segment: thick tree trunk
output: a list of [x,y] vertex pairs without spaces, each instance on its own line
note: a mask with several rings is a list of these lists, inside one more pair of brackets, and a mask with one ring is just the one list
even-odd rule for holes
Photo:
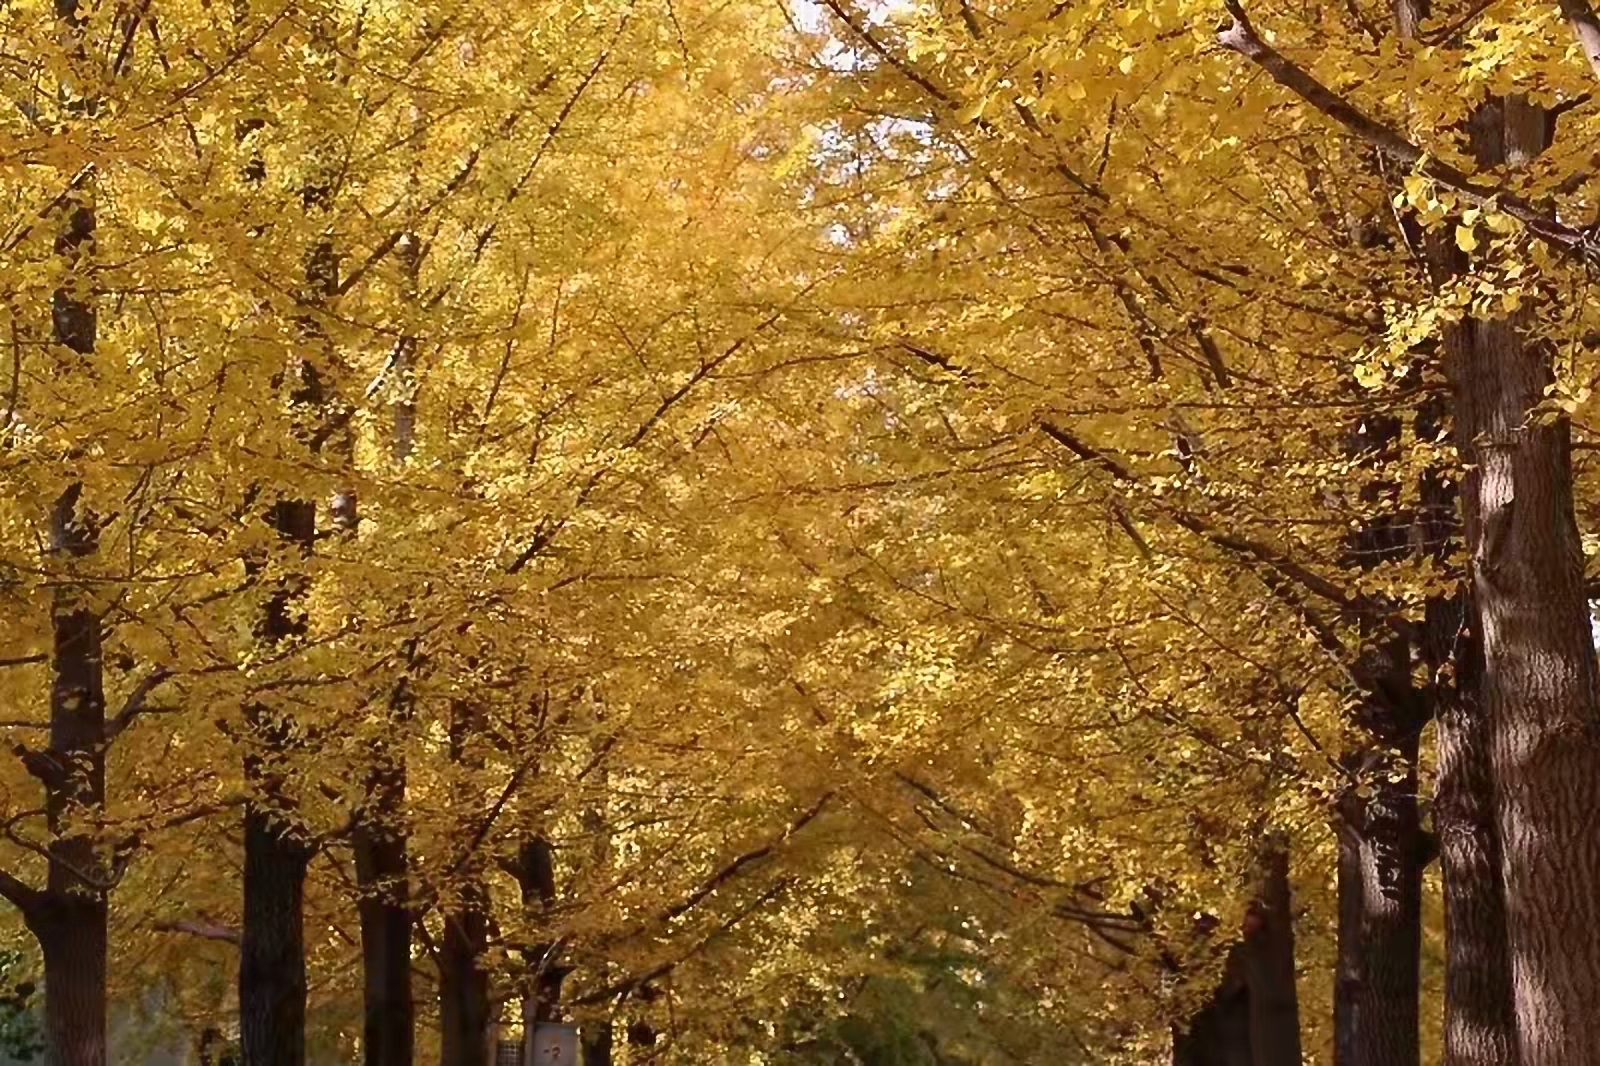
[[107,911],[104,897],[91,894],[47,895],[32,925],[41,946],[45,971],[44,1028],[46,1054],[49,1066],[103,1066],[106,1060]]
[[1253,1066],[1298,1066],[1302,1063],[1292,907],[1286,840],[1272,839],[1263,850],[1262,889],[1249,914],[1249,931],[1244,946],[1244,967],[1249,989],[1250,1038]]
[[411,1066],[414,1042],[414,1008],[411,983],[411,939],[412,917],[408,904],[408,846],[402,815],[406,781],[404,765],[385,751],[378,756],[384,761],[369,774],[366,802],[352,830],[359,897],[358,910],[363,961],[365,1021],[363,1047],[365,1066]]
[[[1578,1066],[1600,1062],[1600,799],[1600,700],[1593,632],[1583,585],[1583,559],[1574,512],[1569,427],[1565,418],[1532,418],[1552,378],[1552,351],[1545,342],[1528,339],[1534,322],[1529,307],[1496,320],[1465,318],[1445,330],[1446,371],[1455,401],[1456,440],[1466,471],[1462,492],[1462,511],[1484,662],[1481,691],[1495,791],[1495,824],[1501,844],[1514,1009],[1520,1066]],[[1550,123],[1543,110],[1515,97],[1483,105],[1470,124],[1479,164],[1522,166],[1544,149]],[[1435,257],[1453,273],[1462,267],[1442,234]]]
[[1517,1061],[1500,850],[1494,824],[1487,727],[1477,695],[1483,672],[1477,620],[1469,615],[1456,649],[1456,686],[1441,702],[1437,714],[1437,793],[1435,812],[1443,880],[1446,949],[1443,1066],[1513,1066]]
[[1421,835],[1417,802],[1416,740],[1412,738],[1370,775],[1370,798],[1347,794],[1341,804],[1338,869],[1339,918],[1335,999],[1335,1066],[1417,1066],[1420,1060],[1419,1027],[1419,974],[1421,935]]

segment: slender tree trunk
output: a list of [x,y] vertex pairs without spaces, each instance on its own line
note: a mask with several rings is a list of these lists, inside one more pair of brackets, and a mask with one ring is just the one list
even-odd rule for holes
[[[531,1057],[533,1035],[538,1025],[560,1021],[562,986],[569,969],[558,956],[557,944],[547,940],[538,940],[524,946],[522,950],[525,972],[523,995],[524,1054]],[[515,867],[525,914],[530,925],[536,925],[544,919],[556,898],[554,856],[548,840],[540,834],[524,840]]]
[[[489,938],[489,898],[479,854],[463,853],[456,863],[443,912],[444,930],[439,954],[440,1066],[486,1066],[489,1057],[492,1016],[488,975],[483,966]],[[471,773],[482,769],[482,760],[475,747],[481,725],[481,710],[464,700],[451,703],[449,725],[449,754],[452,762]],[[460,813],[462,843],[467,844],[474,814],[471,788],[461,784],[453,801]]]
[[[315,845],[296,812],[288,763],[302,742],[292,713],[261,703],[246,706],[247,748],[243,766],[249,793],[244,814],[244,889],[239,968],[240,1040],[242,1066],[300,1066],[304,1065],[307,986],[303,918],[304,883]],[[315,457],[344,422],[331,415],[334,392],[326,377],[332,359],[328,341],[312,309],[327,307],[338,293],[338,257],[332,241],[322,237],[306,250],[300,303],[308,310],[296,319],[302,349],[289,360],[289,400],[295,438]],[[264,645],[276,648],[306,635],[308,626],[302,612],[308,582],[302,574],[292,574],[280,580],[270,596],[257,634]],[[282,543],[302,559],[312,554],[317,534],[317,508],[314,501],[280,497],[270,506],[269,523]],[[309,212],[326,212],[331,205],[326,176],[308,182],[301,190],[302,207]],[[254,183],[266,175],[253,158],[245,177]],[[250,559],[246,570],[259,574],[263,562]],[[347,518],[336,502],[333,518],[338,525]],[[234,13],[242,18],[243,4]]]
[[[415,1010],[411,981],[411,942],[413,917],[410,909],[408,827],[404,816],[407,778],[404,746],[384,737],[375,743],[374,764],[367,777],[364,798],[354,823],[352,837],[359,897],[358,912],[363,955],[365,1021],[363,1047],[365,1066],[411,1066],[415,1040]],[[404,391],[394,406],[393,456],[402,463],[409,455],[413,444],[415,411],[409,390],[414,337],[407,335],[398,340],[393,360]],[[414,297],[421,247],[415,235],[407,234],[397,246],[407,298]],[[398,726],[410,717],[412,697],[406,677],[397,682],[388,706],[390,720]],[[415,660],[415,643],[406,658]]]
[[1253,1066],[1301,1066],[1302,1056],[1295,959],[1295,948],[1287,840],[1273,837],[1263,849],[1262,889],[1251,909],[1244,953],[1244,967],[1249,989],[1250,1036]]
[[[103,1066],[106,1056],[107,886],[111,874],[106,854],[82,820],[97,820],[106,809],[105,750],[108,741],[102,663],[102,618],[87,604],[87,590],[72,583],[69,576],[79,561],[94,555],[99,548],[96,520],[81,503],[82,485],[74,482],[58,497],[51,514],[51,553],[65,564],[69,577],[56,588],[51,606],[52,634],[49,749],[42,758],[27,763],[45,787],[49,832],[47,884],[27,922],[40,943],[44,963],[46,1052],[54,1066]],[[52,335],[55,343],[86,359],[95,355],[98,323],[88,273],[96,232],[92,179],[68,197],[64,222],[56,237],[55,252],[73,267],[73,277],[52,295]],[[58,4],[57,12],[77,33],[80,28],[74,3]]]
[[[289,714],[257,702],[246,707],[247,751],[243,764],[249,792],[244,815],[244,877],[239,970],[240,1047],[243,1066],[303,1066],[305,1055],[306,979],[303,920],[304,881],[312,850],[289,793],[287,763],[295,743],[295,725]],[[305,623],[298,610],[304,582],[291,576],[272,591],[260,628],[260,639],[269,646],[278,646],[305,633]],[[303,501],[281,500],[274,504],[268,519],[279,538],[303,555],[309,553],[315,538],[316,505]]]
[[613,1066],[614,1028],[612,1021],[603,1021],[585,1027],[582,1034],[582,1066]]
[[[1334,1066],[1418,1066],[1421,921],[1420,825],[1417,803],[1417,738],[1426,720],[1425,705],[1410,679],[1411,642],[1396,638],[1381,618],[1356,617],[1358,642],[1349,670],[1361,693],[1353,724],[1363,738],[1344,763],[1358,780],[1340,799],[1338,814],[1338,915],[1334,1017]],[[1350,426],[1344,453],[1364,466],[1357,508],[1359,524],[1346,541],[1342,564],[1355,574],[1411,556],[1414,518],[1403,511],[1403,486],[1393,472],[1402,455],[1402,419],[1382,410],[1367,410]]]
[[365,1014],[363,1048],[365,1066],[411,1066],[414,1048],[414,1007],[411,984],[411,942],[412,916],[408,903],[408,848],[403,813],[406,779],[405,764],[390,752],[379,752],[380,764],[369,773],[366,801],[352,831],[359,895],[358,908],[363,964]]
[[[1583,559],[1574,512],[1569,424],[1564,417],[1532,418],[1554,374],[1549,344],[1533,339],[1531,306],[1504,317],[1488,319],[1465,318],[1445,328],[1446,371],[1455,401],[1456,441],[1467,472],[1462,489],[1462,511],[1484,662],[1481,692],[1495,792],[1495,823],[1501,845],[1514,1010],[1520,1066],[1580,1066],[1600,1062],[1600,798],[1600,700],[1593,632],[1583,582]],[[1546,147],[1549,119],[1542,109],[1514,96],[1481,106],[1469,125],[1480,165],[1523,166]],[[1435,260],[1453,274],[1464,266],[1442,233],[1435,241]]]
[[1335,1066],[1416,1066],[1420,1061],[1419,1026],[1419,975],[1421,932],[1421,834],[1417,804],[1416,739],[1412,737],[1370,774],[1370,799],[1348,793],[1342,802],[1338,878],[1339,910],[1335,1012]]
[[1261,887],[1245,919],[1242,939],[1231,948],[1222,978],[1201,1010],[1185,1026],[1173,1029],[1173,1066],[1301,1066],[1301,1053],[1294,956],[1294,942],[1286,841],[1269,836],[1262,850]]
[[1242,963],[1242,944],[1231,952],[1223,978],[1207,1002],[1185,1027],[1174,1028],[1172,1066],[1255,1066],[1251,1037],[1251,994]]
[[488,975],[481,965],[488,943],[487,895],[479,878],[473,875],[461,891],[459,900],[447,910],[439,963],[439,1000],[441,1035],[440,1066],[487,1066],[491,1020]]
[[1476,620],[1469,615],[1456,648],[1456,687],[1440,705],[1437,716],[1438,779],[1435,812],[1443,880],[1446,951],[1445,977],[1444,1066],[1514,1066],[1517,1059],[1500,850],[1494,825],[1487,725],[1477,698],[1483,667]]

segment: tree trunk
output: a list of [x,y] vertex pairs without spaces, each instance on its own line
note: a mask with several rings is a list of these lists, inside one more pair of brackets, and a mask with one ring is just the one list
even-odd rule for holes
[[411,939],[412,917],[408,904],[408,845],[402,818],[406,781],[404,764],[388,752],[379,752],[380,764],[369,773],[366,800],[352,830],[359,898],[358,909],[363,962],[365,1018],[363,1048],[365,1066],[411,1066],[414,1043],[414,1007],[411,984]]
[[[1482,699],[1495,792],[1495,822],[1501,848],[1518,1053],[1522,1066],[1579,1066],[1600,1058],[1600,857],[1600,700],[1593,632],[1583,584],[1583,559],[1574,512],[1569,424],[1564,417],[1531,418],[1553,376],[1551,347],[1527,338],[1533,324],[1530,305],[1515,313],[1495,319],[1466,318],[1445,328],[1445,369],[1454,395],[1457,446],[1466,469],[1461,508],[1484,659]],[[1523,166],[1545,148],[1549,122],[1544,110],[1515,97],[1485,103],[1470,124],[1479,165]],[[1463,266],[1442,233],[1436,255],[1453,274]]]
[[[57,499],[51,512],[51,554],[65,564],[66,576],[53,593],[49,747],[39,758],[29,753],[24,762],[44,786],[49,834],[47,886],[23,916],[39,942],[44,964],[46,1053],[53,1066],[103,1066],[106,1056],[107,894],[111,865],[90,824],[105,812],[105,748],[108,743],[102,661],[102,619],[85,601],[87,591],[71,581],[76,561],[92,556],[99,548],[96,518],[81,504],[82,484],[74,482]],[[75,268],[73,278],[52,295],[52,334],[54,342],[84,358],[95,354],[98,316],[88,296],[87,259],[92,253],[96,230],[92,185],[87,183],[68,197],[66,219],[55,240],[55,252]],[[57,12],[78,30],[75,5],[61,5]]]
[[612,1021],[603,1021],[584,1027],[582,1035],[582,1066],[613,1066],[614,1028]]
[[50,895],[42,901],[37,916],[31,923],[41,946],[45,973],[44,1026],[46,1061],[53,1066],[104,1066],[106,1056],[107,907],[103,895],[84,894]]
[[1296,978],[1293,916],[1289,880],[1287,841],[1274,838],[1263,849],[1262,889],[1250,912],[1244,951],[1244,967],[1249,990],[1250,1041],[1254,1066],[1300,1066],[1302,1059]]
[[[440,1066],[487,1066],[492,1018],[488,976],[482,965],[489,938],[489,898],[478,855],[464,850],[449,873],[453,883],[444,887],[451,897],[443,908],[444,932],[439,954]],[[470,774],[482,769],[483,761],[477,746],[482,725],[481,709],[467,701],[451,702],[448,731],[450,760]],[[465,779],[453,785],[452,802],[457,812],[459,838],[465,848],[473,846],[470,828],[481,815],[474,807],[472,783]]]
[[[524,1022],[551,1022],[559,1020],[561,984],[567,972],[558,959],[549,957],[555,946],[549,941],[539,940],[524,946],[522,951],[526,972]],[[556,891],[553,851],[545,837],[536,835],[524,841],[519,852],[516,868],[523,908],[528,922],[533,924],[543,919],[555,901]]]
[[481,966],[488,941],[487,895],[479,879],[472,877],[461,892],[461,898],[445,913],[445,925],[439,963],[439,1002],[441,1035],[440,1066],[488,1066],[491,1015],[488,975]]
[[[1348,669],[1361,694],[1352,723],[1363,738],[1343,761],[1356,780],[1339,801],[1337,875],[1338,915],[1334,1021],[1334,1066],[1419,1066],[1419,976],[1421,933],[1420,827],[1416,793],[1418,736],[1426,721],[1425,704],[1410,678],[1413,643],[1396,637],[1382,619],[1365,614],[1354,619],[1359,641]],[[1411,557],[1415,517],[1402,510],[1403,486],[1393,472],[1402,457],[1402,420],[1392,413],[1368,409],[1349,427],[1344,453],[1365,467],[1356,508],[1360,522],[1346,539],[1342,565],[1355,574]]]
[[1371,797],[1362,800],[1353,790],[1341,801],[1338,868],[1339,917],[1335,998],[1335,1066],[1416,1066],[1420,1061],[1419,1028],[1419,971],[1421,936],[1421,835],[1417,802],[1416,740],[1413,736],[1391,758],[1379,762],[1366,785]]
[[1457,644],[1455,689],[1442,698],[1437,712],[1437,789],[1435,821],[1440,843],[1446,945],[1443,1066],[1513,1066],[1517,1062],[1500,850],[1493,822],[1493,802],[1487,727],[1477,695],[1483,674],[1477,621],[1469,614]]
[[1251,994],[1242,963],[1242,945],[1238,945],[1230,954],[1224,977],[1205,1005],[1191,1020],[1186,1029],[1174,1027],[1172,1066],[1255,1066],[1251,1040]]
[[242,1066],[303,1066],[305,1059],[306,977],[303,922],[303,889],[311,851],[285,811],[273,809],[270,803],[254,797],[246,809],[244,839],[244,899],[240,946],[239,997]]
[[[411,1066],[415,1039],[415,1009],[411,981],[411,942],[413,917],[410,909],[408,827],[404,817],[407,780],[406,756],[403,745],[382,737],[374,745],[374,764],[367,776],[364,797],[353,826],[352,839],[359,896],[358,911],[363,957],[364,993],[364,1061],[367,1066]],[[415,405],[412,397],[411,364],[416,344],[415,336],[405,335],[395,344],[394,371],[401,383],[401,396],[393,406],[394,425],[391,446],[393,458],[402,462],[409,457],[414,441]],[[397,247],[407,301],[414,299],[422,245],[415,234],[406,234]],[[406,676],[395,685],[388,704],[389,720],[398,727],[410,718],[413,699]],[[408,647],[408,668],[416,666],[416,639]]]
[[[287,785],[287,762],[295,742],[295,724],[289,714],[256,702],[245,709],[248,747],[243,766],[249,792],[244,815],[244,877],[239,970],[240,1047],[243,1066],[303,1066],[305,1058],[306,976],[303,921],[304,880],[313,849],[297,819]],[[304,634],[307,625],[297,609],[304,582],[291,575],[274,588],[258,631],[263,643],[274,647]],[[303,555],[309,553],[316,537],[316,505],[303,501],[280,500],[273,505],[268,520],[279,537]],[[250,568],[260,571],[260,561],[251,561]]]

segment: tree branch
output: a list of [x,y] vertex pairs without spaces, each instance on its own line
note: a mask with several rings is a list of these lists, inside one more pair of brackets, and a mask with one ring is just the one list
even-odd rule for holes
[[567,1006],[576,1007],[590,1006],[626,996],[670,973],[683,963],[703,950],[719,937],[725,934],[741,921],[797,882],[795,878],[784,878],[774,883],[739,910],[720,923],[677,957],[663,962],[641,973],[622,978],[570,1001]]
[[1559,0],[1560,10],[1570,25],[1594,72],[1600,77],[1600,18],[1597,18],[1588,0]]
[[240,943],[241,935],[239,930],[213,922],[191,919],[156,921],[153,927],[159,931],[183,933],[207,939],[236,944]]
[[779,838],[753,850],[743,853],[720,869],[698,888],[678,903],[668,908],[663,915],[663,919],[669,921],[682,915],[715,892],[720,887],[737,876],[742,869],[771,855],[776,849],[818,816],[834,794],[830,791],[824,793],[817,802],[786,827]]
[[0,869],[0,895],[26,916],[39,904],[42,893],[28,885],[7,871]]
[[[1415,626],[1382,605],[1359,593],[1353,593],[1270,545],[1221,529],[1212,519],[1162,503],[1160,510],[1168,519],[1228,553],[1263,565],[1315,595],[1343,608],[1384,622],[1402,636],[1414,636]],[[1039,424],[1044,433],[1083,460],[1100,466],[1125,485],[1138,485],[1140,480],[1131,470],[1112,457],[1094,448],[1056,423],[1045,421]]]
[[[173,675],[173,671],[166,668],[158,668],[145,677],[130,694],[117,714],[107,723],[105,735],[106,744],[112,742],[125,731],[146,709],[146,704],[149,694]],[[157,713],[169,713],[177,708],[161,708]]]
[[1538,238],[1589,263],[1600,264],[1600,251],[1589,231],[1561,223],[1530,202],[1501,187],[1477,183],[1470,175],[1436,158],[1394,130],[1368,116],[1269,45],[1256,30],[1239,0],[1222,0],[1232,20],[1216,34],[1219,45],[1251,61],[1281,85],[1379,151],[1476,204],[1487,207],[1492,200],[1497,209],[1517,219]]

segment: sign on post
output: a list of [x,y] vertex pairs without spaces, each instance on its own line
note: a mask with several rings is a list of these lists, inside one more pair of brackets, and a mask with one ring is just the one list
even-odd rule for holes
[[549,1023],[541,1023],[534,1027],[529,1037],[528,1060],[525,1066],[580,1066],[578,1031],[572,1026]]

